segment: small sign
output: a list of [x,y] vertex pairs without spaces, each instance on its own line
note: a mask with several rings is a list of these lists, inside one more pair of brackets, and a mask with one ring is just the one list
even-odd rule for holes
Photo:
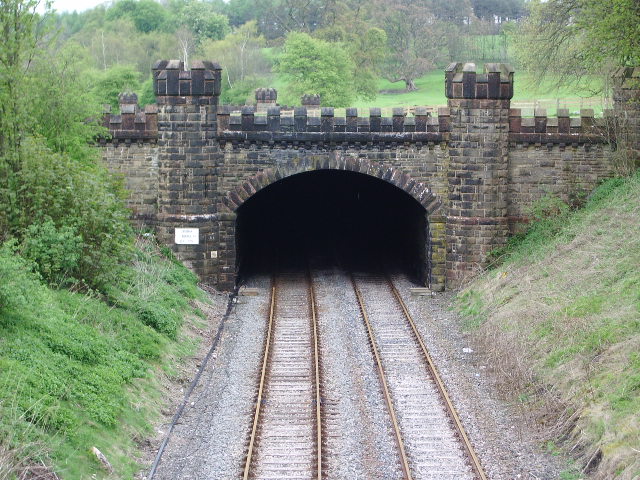
[[199,244],[199,228],[175,228],[175,244],[182,245]]
[[217,259],[218,257],[218,252],[216,251],[211,251],[211,258],[213,259]]

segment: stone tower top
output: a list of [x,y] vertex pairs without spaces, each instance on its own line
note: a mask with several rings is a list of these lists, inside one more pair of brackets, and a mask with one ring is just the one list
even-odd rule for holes
[[514,71],[510,65],[498,63],[489,63],[484,65],[484,73],[478,75],[475,63],[451,63],[445,70],[446,79],[445,84],[445,92],[448,99],[503,99],[507,100],[513,98],[513,75]]
[[221,88],[221,68],[219,64],[208,61],[194,61],[190,70],[185,70],[183,61],[176,60],[160,60],[155,63],[153,70],[154,91],[159,105],[166,104],[217,104]]

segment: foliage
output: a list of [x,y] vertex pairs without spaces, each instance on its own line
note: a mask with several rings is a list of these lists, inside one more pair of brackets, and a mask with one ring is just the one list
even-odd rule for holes
[[[483,275],[457,296],[456,307],[471,318],[466,322],[474,328],[476,337],[498,371],[506,390],[522,400],[537,422],[549,426],[548,434],[578,457],[583,467],[597,450],[603,456],[593,474],[599,478],[633,478],[640,467],[636,451],[629,447],[640,442],[640,426],[636,419],[640,403],[640,358],[637,353],[640,346],[640,273],[637,268],[640,255],[640,170],[630,177],[610,179],[598,187],[588,198],[583,207],[572,211],[557,201],[545,199],[535,210],[538,217],[522,240],[513,245],[500,267]],[[553,219],[559,219],[552,229],[545,227]]]
[[31,224],[27,227],[22,246],[22,255],[27,259],[31,260],[36,265],[36,269],[49,284],[60,286],[74,284],[77,280],[71,275],[79,270],[78,269],[82,253],[82,237],[77,234],[74,226],[64,225],[57,227],[51,219],[47,219],[43,222]]
[[408,0],[402,0],[398,2],[381,4],[382,13],[380,19],[382,28],[386,31],[388,52],[382,67],[382,76],[391,82],[404,81],[408,91],[415,90],[415,79],[421,76],[444,60],[444,49],[446,45],[446,29],[451,27],[437,22],[429,0],[422,0],[415,2]]
[[120,93],[137,91],[140,87],[139,78],[140,76],[134,67],[125,65],[116,65],[102,71],[95,72],[93,82],[92,92],[99,104],[109,104],[115,112],[119,107],[118,101]]
[[351,28],[345,28],[341,25],[316,31],[315,37],[332,42],[340,42],[344,47],[352,60],[354,67],[353,73],[354,85],[358,97],[372,100],[376,98],[378,91],[377,87],[378,71],[386,52],[387,36],[385,31],[376,27],[372,27],[362,20],[355,18],[351,20]]
[[608,74],[612,68],[628,65],[636,66],[640,60],[640,4],[635,0],[550,0],[546,2],[537,0],[530,3],[531,17],[524,23],[517,47],[518,55],[523,65],[528,69],[542,75],[557,75],[558,81],[564,83],[579,81],[587,73],[599,73]]
[[[132,435],[150,432],[151,413],[148,396],[135,384],[155,392],[158,388],[151,376],[156,364],[166,365],[165,355],[177,348],[189,350],[189,343],[182,338],[179,344],[169,340],[166,335],[147,325],[142,311],[160,310],[178,318],[193,310],[188,304],[189,299],[199,296],[195,277],[182,266],[162,257],[156,244],[139,240],[134,263],[126,268],[124,276],[134,283],[121,282],[110,284],[111,306],[96,297],[47,288],[31,270],[30,263],[17,254],[15,244],[5,243],[0,250],[0,339],[0,445],[39,443],[47,447],[33,451],[19,451],[33,462],[44,460],[63,478],[104,478],[101,466],[92,461],[87,445],[95,445],[108,456],[118,478],[133,478],[138,469]],[[129,308],[117,299],[125,295],[136,298],[136,308]]]
[[17,242],[11,239],[0,246],[0,278],[2,278],[2,282],[0,282],[0,315],[9,308],[20,308],[21,306],[29,303],[31,294],[39,286],[39,278],[35,275],[25,275],[24,272],[29,272],[33,270],[33,264],[17,254]]
[[[28,242],[39,242],[40,253],[31,255],[35,258],[47,261],[39,267],[42,272],[50,271],[51,265],[76,266],[68,270],[62,269],[67,277],[76,279],[91,287],[102,288],[109,279],[117,276],[120,262],[125,261],[130,255],[132,232],[128,219],[128,213],[123,204],[124,191],[117,181],[111,177],[106,168],[95,160],[79,162],[64,154],[54,153],[44,145],[42,141],[34,138],[22,145],[23,167],[17,177],[16,199],[17,215],[10,224],[13,235],[26,241],[32,224],[32,233],[45,235],[40,239],[31,238]],[[69,257],[46,260],[48,255],[55,255],[53,250],[46,254],[41,251],[52,240],[51,235],[78,236],[82,239],[80,259],[75,264]],[[55,282],[57,278],[56,267],[49,278]],[[51,221],[56,229],[44,227]],[[36,252],[36,246],[31,246],[29,252]]]
[[245,77],[245,79],[241,81],[236,81],[230,88],[227,84],[223,84],[220,100],[222,103],[230,105],[243,105],[255,102],[255,89],[268,86],[270,83],[268,77],[263,77],[253,76],[251,77]]
[[355,96],[355,88],[352,75],[354,67],[350,58],[340,44],[333,44],[319,39],[315,39],[304,33],[291,33],[287,37],[282,53],[277,58],[277,71],[288,81],[287,94],[291,97],[299,97],[304,94],[320,94],[322,104],[337,107],[348,106]]
[[509,20],[518,19],[526,15],[526,11],[525,0],[471,0],[471,2],[475,16],[481,19],[493,21],[496,17],[500,23]]
[[132,20],[138,31],[146,33],[153,31],[163,29],[169,18],[168,13],[162,5],[153,0],[118,0],[112,7],[107,10],[106,20],[116,20],[124,17]]
[[264,54],[263,49],[265,45],[265,38],[258,34],[256,21],[251,21],[237,28],[221,40],[205,40],[200,48],[203,58],[215,59],[223,68],[224,84],[232,90],[237,82],[252,83],[246,81],[251,77],[265,76],[270,74],[272,64]]
[[206,39],[217,40],[223,39],[230,31],[228,17],[218,12],[215,4],[208,2],[203,2],[195,0],[184,0],[180,2],[172,2],[172,16],[176,29],[184,27],[194,34],[197,44]]
[[46,54],[34,60],[30,75],[24,79],[24,88],[29,91],[29,99],[24,105],[30,121],[25,127],[32,133],[43,137],[51,150],[67,154],[76,160],[80,161],[95,154],[92,144],[95,138],[103,130],[98,124],[102,111],[100,98],[96,99],[96,90],[91,88],[91,76],[86,74],[85,68],[88,62],[88,51],[71,41],[58,50],[53,47],[46,49]]

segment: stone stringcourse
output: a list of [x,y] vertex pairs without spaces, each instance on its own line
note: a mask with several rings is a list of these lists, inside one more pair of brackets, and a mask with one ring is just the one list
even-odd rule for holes
[[[229,290],[236,281],[236,218],[246,200],[273,183],[296,174],[324,169],[350,170],[393,184],[423,205],[430,230],[423,268],[425,282],[436,290],[457,286],[487,264],[488,253],[504,244],[526,219],[527,206],[549,192],[570,199],[592,189],[600,180],[612,175],[611,152],[617,146],[610,127],[624,116],[627,136],[638,151],[638,84],[640,69],[622,69],[617,75],[614,110],[597,119],[591,110],[582,110],[578,119],[561,109],[554,118],[539,109],[530,119],[511,107],[515,72],[506,64],[486,64],[480,74],[473,63],[452,63],[445,71],[446,108],[393,109],[387,118],[378,107],[365,110],[347,108],[343,116],[336,116],[333,108],[320,106],[320,96],[307,94],[302,100],[309,105],[290,109],[278,106],[276,89],[257,89],[255,106],[220,106],[221,68],[217,63],[198,61],[187,71],[179,60],[158,61],[152,70],[157,104],[139,108],[134,94],[125,94],[120,97],[120,115],[105,111],[103,125],[109,129],[112,138],[100,140],[104,158],[110,168],[123,174],[132,193],[130,203],[135,223],[153,227],[161,241],[172,246],[177,255],[206,282]],[[200,242],[196,245],[175,245],[173,235],[177,227],[200,228]]]

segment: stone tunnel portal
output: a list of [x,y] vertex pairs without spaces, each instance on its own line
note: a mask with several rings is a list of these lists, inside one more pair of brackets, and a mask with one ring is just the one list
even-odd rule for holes
[[384,269],[393,272],[403,272],[424,285],[429,277],[429,235],[427,213],[423,206],[401,189],[383,180],[361,173],[339,170],[317,170],[297,174],[278,181],[257,192],[237,209],[236,232],[237,265],[240,280],[254,273],[268,273],[279,268],[305,268],[308,263],[324,267],[335,265],[362,271]]

